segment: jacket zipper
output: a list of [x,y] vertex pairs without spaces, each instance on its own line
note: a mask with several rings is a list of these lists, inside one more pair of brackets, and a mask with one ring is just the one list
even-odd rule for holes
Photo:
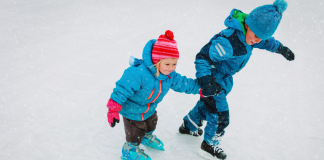
[[150,99],[154,93],[155,89],[154,87],[150,95],[147,99]]
[[[143,114],[147,112],[150,108],[150,104],[154,102],[159,96],[161,93],[162,87],[161,80],[159,80],[159,90],[158,94],[155,98],[154,100],[147,104],[147,110],[143,113],[141,113],[142,121],[144,121],[144,115]],[[148,99],[150,99],[152,96],[154,92],[154,88],[151,94]]]

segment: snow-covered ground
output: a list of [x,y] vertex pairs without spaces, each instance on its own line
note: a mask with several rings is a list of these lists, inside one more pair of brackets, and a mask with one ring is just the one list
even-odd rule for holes
[[[167,0],[162,1],[140,0],[135,1],[129,0],[0,0],[0,160],[26,159],[31,160],[54,160],[61,159],[72,160],[81,159],[118,160],[121,155],[121,148],[125,141],[123,122],[111,129],[107,122],[105,105],[117,81],[128,66],[128,59],[130,55],[140,58],[144,45],[148,40],[157,38],[168,29],[174,32],[180,53],[177,72],[195,79],[194,59],[196,54],[209,40],[212,36],[225,28],[223,21],[234,7],[248,13],[259,5],[270,4],[275,0],[226,0],[183,1]],[[282,21],[274,36],[295,53],[296,59],[292,62],[287,61],[280,55],[256,49],[248,64],[241,72],[234,76],[234,87],[228,98],[230,109],[231,123],[226,130],[222,145],[228,156],[228,160],[263,160],[282,159],[286,160],[307,159],[324,159],[324,76],[323,72],[324,66],[324,15],[323,10],[324,4],[323,0],[288,0],[288,9],[284,13]],[[153,160],[204,159],[196,154],[204,137],[195,138],[178,134],[178,130],[183,118],[196,103],[200,96],[181,94],[170,91],[157,108],[159,119],[156,134],[165,144],[165,152],[144,148]]]

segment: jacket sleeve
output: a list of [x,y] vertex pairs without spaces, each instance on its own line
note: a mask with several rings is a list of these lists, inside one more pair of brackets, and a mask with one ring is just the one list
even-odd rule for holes
[[259,43],[254,45],[253,47],[256,48],[262,49],[272,52],[276,52],[280,44],[280,42],[274,38],[272,37],[268,38],[270,39],[264,40],[263,40]]
[[211,75],[211,67],[212,65],[205,59],[208,58],[214,63],[222,61],[227,60],[233,57],[233,49],[231,44],[226,38],[222,37],[218,37],[217,39],[211,40],[208,50],[208,57],[202,57],[198,59],[196,58],[195,64],[196,70],[196,77],[199,78],[207,75]]
[[111,95],[111,99],[121,105],[125,102],[126,102],[127,98],[133,96],[136,91],[140,90],[141,86],[141,79],[139,75],[140,74],[135,74],[136,72],[134,67],[129,67],[131,68],[126,69],[123,74],[121,78],[121,79],[116,82],[116,88],[113,89],[113,93]]
[[211,75],[211,66],[207,61],[202,59],[199,59],[194,62],[195,63],[196,73],[196,77],[199,78],[204,76]]
[[200,87],[198,83],[197,79],[194,80],[185,76],[181,76],[181,75],[175,72],[175,76],[174,77],[171,85],[171,89],[177,92],[183,93],[183,92],[187,94],[198,94],[199,92]]

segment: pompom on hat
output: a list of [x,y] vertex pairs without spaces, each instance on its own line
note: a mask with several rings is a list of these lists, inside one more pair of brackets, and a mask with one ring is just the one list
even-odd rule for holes
[[287,2],[284,0],[277,0],[271,5],[264,5],[256,8],[251,12],[250,12],[245,20],[245,22],[252,31],[256,36],[263,40],[265,40],[271,37],[275,32],[282,18],[282,14],[287,8]]
[[157,64],[161,59],[170,58],[179,58],[179,54],[176,41],[174,39],[173,31],[167,30],[164,35],[160,35],[153,47],[152,52],[152,60],[153,64]]

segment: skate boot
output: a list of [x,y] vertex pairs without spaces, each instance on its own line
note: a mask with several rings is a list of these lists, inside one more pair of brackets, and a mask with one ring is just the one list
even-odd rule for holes
[[159,150],[164,151],[164,145],[161,140],[156,137],[156,135],[154,135],[151,133],[146,133],[142,141],[142,144],[149,147]]
[[225,160],[227,156],[224,152],[220,147],[219,145],[215,146],[210,145],[204,140],[201,145],[201,150],[199,152],[200,155],[208,159],[214,160],[216,159]]
[[187,134],[197,137],[202,135],[203,134],[203,130],[198,127],[198,130],[194,132],[190,131],[187,127],[186,129],[185,123],[185,119],[183,122],[183,123],[179,128],[179,133],[183,134]]
[[131,143],[126,142],[123,147],[122,150],[122,154],[121,159],[124,160],[151,160],[151,159],[148,155],[144,153],[144,150],[140,149],[139,146],[132,145]]

